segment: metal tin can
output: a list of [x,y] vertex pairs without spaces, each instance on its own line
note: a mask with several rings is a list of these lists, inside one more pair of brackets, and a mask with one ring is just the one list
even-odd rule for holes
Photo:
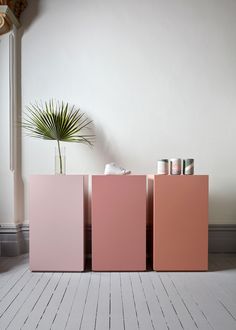
[[194,159],[184,159],[183,162],[183,174],[186,175],[193,175],[194,173]]
[[160,159],[162,160],[158,160],[157,165],[157,174],[162,175],[168,175],[168,159]]
[[175,158],[174,159],[170,159],[170,174],[173,175],[181,175],[181,159]]

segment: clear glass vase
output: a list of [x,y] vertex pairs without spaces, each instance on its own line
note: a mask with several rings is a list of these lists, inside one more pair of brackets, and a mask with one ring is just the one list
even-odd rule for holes
[[58,175],[65,175],[66,173],[66,151],[65,147],[61,147],[59,152],[58,147],[56,147],[55,150],[55,174]]

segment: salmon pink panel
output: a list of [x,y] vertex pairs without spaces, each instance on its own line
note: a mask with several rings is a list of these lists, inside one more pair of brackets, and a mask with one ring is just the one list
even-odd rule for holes
[[84,268],[84,208],[83,185],[83,175],[36,175],[30,178],[29,210],[30,226],[30,269],[33,271],[82,271]]
[[146,269],[146,176],[142,175],[116,176],[104,176],[92,176],[92,269],[95,271],[137,271]]
[[154,221],[153,264],[155,270],[171,271],[192,270],[208,270],[208,176],[204,175],[188,175],[177,176],[165,175],[167,176],[156,175],[154,179]]

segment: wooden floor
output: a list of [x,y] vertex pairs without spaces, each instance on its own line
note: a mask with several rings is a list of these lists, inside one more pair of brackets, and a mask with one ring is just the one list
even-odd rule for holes
[[31,273],[28,268],[28,255],[18,257],[0,259],[0,329],[40,329],[44,330],[51,329],[59,330],[64,329],[98,329],[102,330],[111,329],[124,330],[175,329],[214,329],[225,330],[236,329],[236,255],[217,255],[210,255],[210,272],[177,272],[173,273],[167,272],[156,273],[151,271],[147,272],[121,273],[93,273],[89,271],[84,273]]

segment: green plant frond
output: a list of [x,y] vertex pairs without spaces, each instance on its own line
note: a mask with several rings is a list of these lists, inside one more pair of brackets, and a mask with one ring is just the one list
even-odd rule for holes
[[38,135],[45,139],[49,139],[52,140],[56,138],[53,120],[53,116],[48,114],[45,112],[38,111],[37,108],[28,108],[28,113],[26,117],[25,123],[23,123],[23,127],[29,132],[33,132],[33,133]]
[[23,127],[28,135],[32,137],[50,140],[54,140],[68,142],[84,143],[92,146],[96,136],[92,134],[86,134],[86,131],[92,129],[93,125],[92,121],[86,115],[80,111],[80,109],[63,102],[56,102],[53,100],[49,100],[48,102],[31,104],[25,108],[28,110],[25,114],[25,119],[22,124]]

